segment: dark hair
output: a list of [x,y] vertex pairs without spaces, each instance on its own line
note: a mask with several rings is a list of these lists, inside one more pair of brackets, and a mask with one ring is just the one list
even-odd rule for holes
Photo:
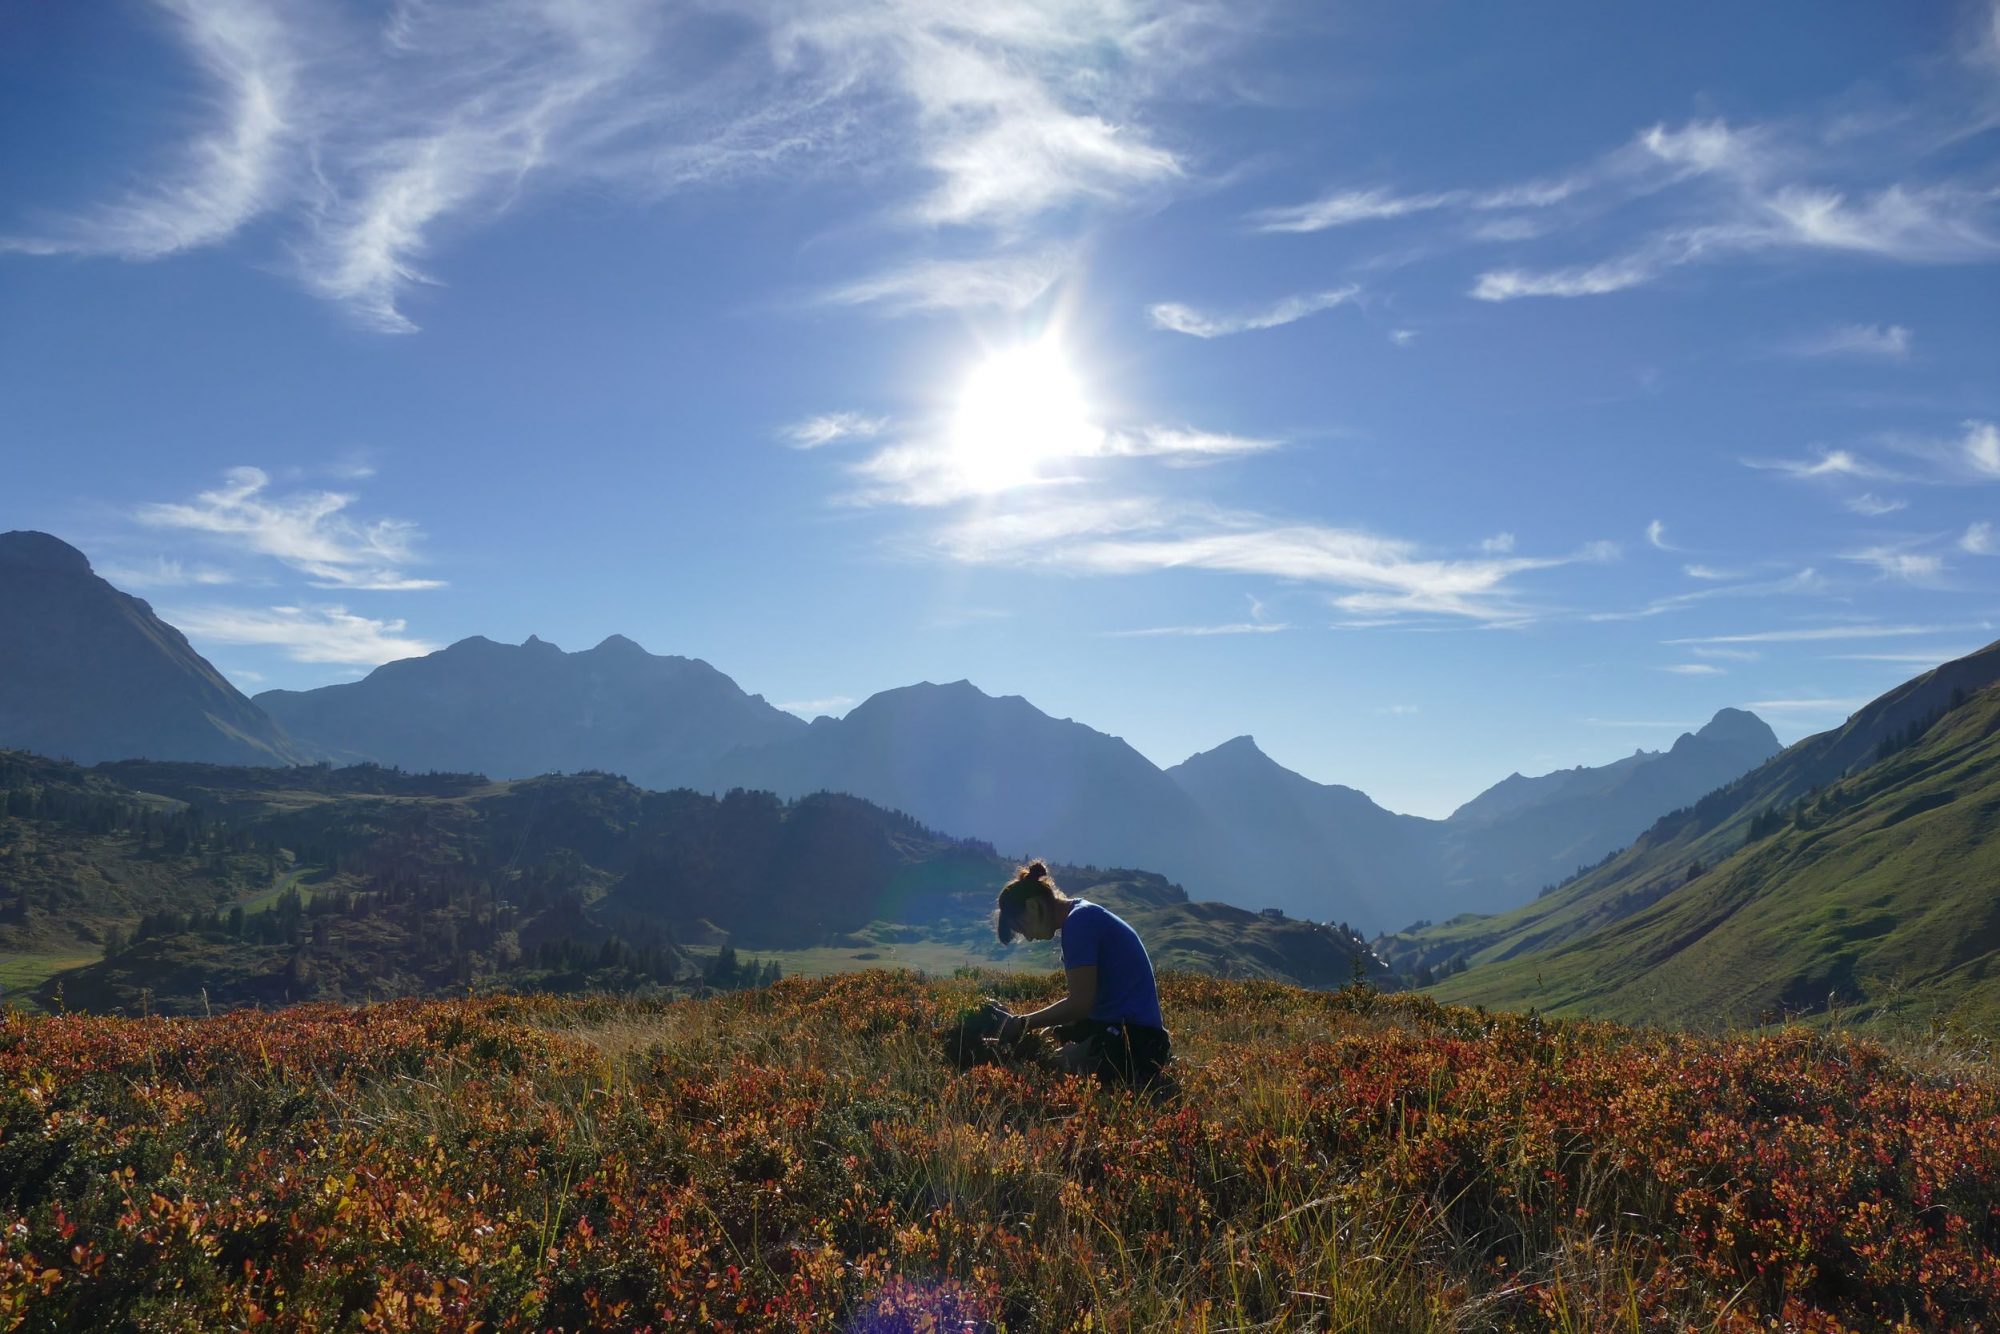
[[1001,943],[1012,943],[1017,935],[1016,923],[1030,900],[1040,899],[1055,902],[1067,901],[1068,896],[1061,891],[1049,877],[1048,869],[1042,861],[1036,860],[1018,871],[1016,877],[1001,890],[996,903],[995,916],[996,933]]

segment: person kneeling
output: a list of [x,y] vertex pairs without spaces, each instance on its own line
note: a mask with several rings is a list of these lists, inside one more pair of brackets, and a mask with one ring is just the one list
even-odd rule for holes
[[1018,937],[1044,941],[1059,935],[1068,993],[1063,999],[1027,1014],[1001,1013],[998,1036],[1003,1044],[1017,1042],[1029,1032],[1047,1029],[1066,1042],[1057,1055],[1061,1067],[1073,1073],[1094,1075],[1102,1082],[1145,1087],[1156,1083],[1171,1057],[1171,1038],[1163,1025],[1154,970],[1142,941],[1132,926],[1101,905],[1067,895],[1051,880],[1045,864],[1037,860],[1020,871],[999,893],[995,914],[996,932],[1001,943],[1011,943]]

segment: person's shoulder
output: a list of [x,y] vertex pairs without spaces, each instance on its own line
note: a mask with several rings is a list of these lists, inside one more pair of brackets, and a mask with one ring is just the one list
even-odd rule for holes
[[1103,905],[1086,899],[1079,898],[1074,900],[1071,908],[1065,919],[1065,924],[1074,923],[1088,927],[1101,926],[1105,920],[1114,916]]
[[1119,915],[1104,905],[1086,900],[1078,900],[1069,920],[1078,920],[1090,930],[1098,932],[1122,930],[1136,934],[1133,928]]

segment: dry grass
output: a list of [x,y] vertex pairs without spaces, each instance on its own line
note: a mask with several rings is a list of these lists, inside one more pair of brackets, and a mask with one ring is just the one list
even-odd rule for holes
[[869,973],[681,1004],[493,999],[228,1015],[206,1022],[12,1018],[0,1039],[0,1283],[0,1328],[563,1328],[981,1329],[1536,1330],[1983,1328],[2000,1307],[2000,1079],[1966,1050],[1902,1054],[1859,1040],[1802,1031],[1719,1041],[1446,1009],[1419,999],[1175,978],[1164,989],[1181,1059],[1176,1094],[1143,1098],[1036,1069],[954,1070],[937,1059],[932,1031],[984,991],[1046,995],[1051,978],[922,979]]

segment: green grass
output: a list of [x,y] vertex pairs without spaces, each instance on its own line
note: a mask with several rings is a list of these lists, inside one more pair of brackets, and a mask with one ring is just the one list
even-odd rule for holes
[[260,892],[238,901],[246,915],[272,910],[285,892],[296,888],[303,904],[309,904],[316,891],[302,883],[304,877],[312,873],[310,868],[300,868],[278,876],[269,889]]
[[872,969],[906,969],[934,976],[948,976],[964,966],[1004,972],[1045,973],[1061,967],[1053,945],[1018,944],[1010,948],[999,946],[985,925],[931,924],[926,926],[878,921],[823,946],[784,950],[740,948],[745,960],[776,960],[786,977],[823,977]]
[[873,945],[865,947],[823,947],[793,950],[747,952],[745,959],[778,961],[785,976],[822,977],[874,969],[908,969],[935,976],[951,975],[960,967],[976,967],[1005,972],[1044,973],[1060,965],[1046,952],[1021,951],[1019,955],[996,960],[984,954],[946,942],[922,941],[898,945]]
[[38,1010],[42,1008],[33,1000],[33,993],[43,984],[60,972],[98,962],[99,955],[80,955],[71,951],[63,952],[0,954],[0,1003],[10,1003],[21,1009]]
[[[2000,690],[1988,689],[1946,714],[1916,746],[1843,777],[1805,820],[1751,841],[1738,820],[1655,846],[1643,845],[1569,889],[1502,917],[1449,922],[1424,934],[1434,943],[1458,942],[1476,966],[1434,989],[1444,1000],[1708,1028],[1837,1010],[1845,1022],[1920,1028],[1939,1022],[1988,1032],[2000,1027],[2000,791]],[[1706,869],[1689,881],[1685,867],[1697,858]]]

